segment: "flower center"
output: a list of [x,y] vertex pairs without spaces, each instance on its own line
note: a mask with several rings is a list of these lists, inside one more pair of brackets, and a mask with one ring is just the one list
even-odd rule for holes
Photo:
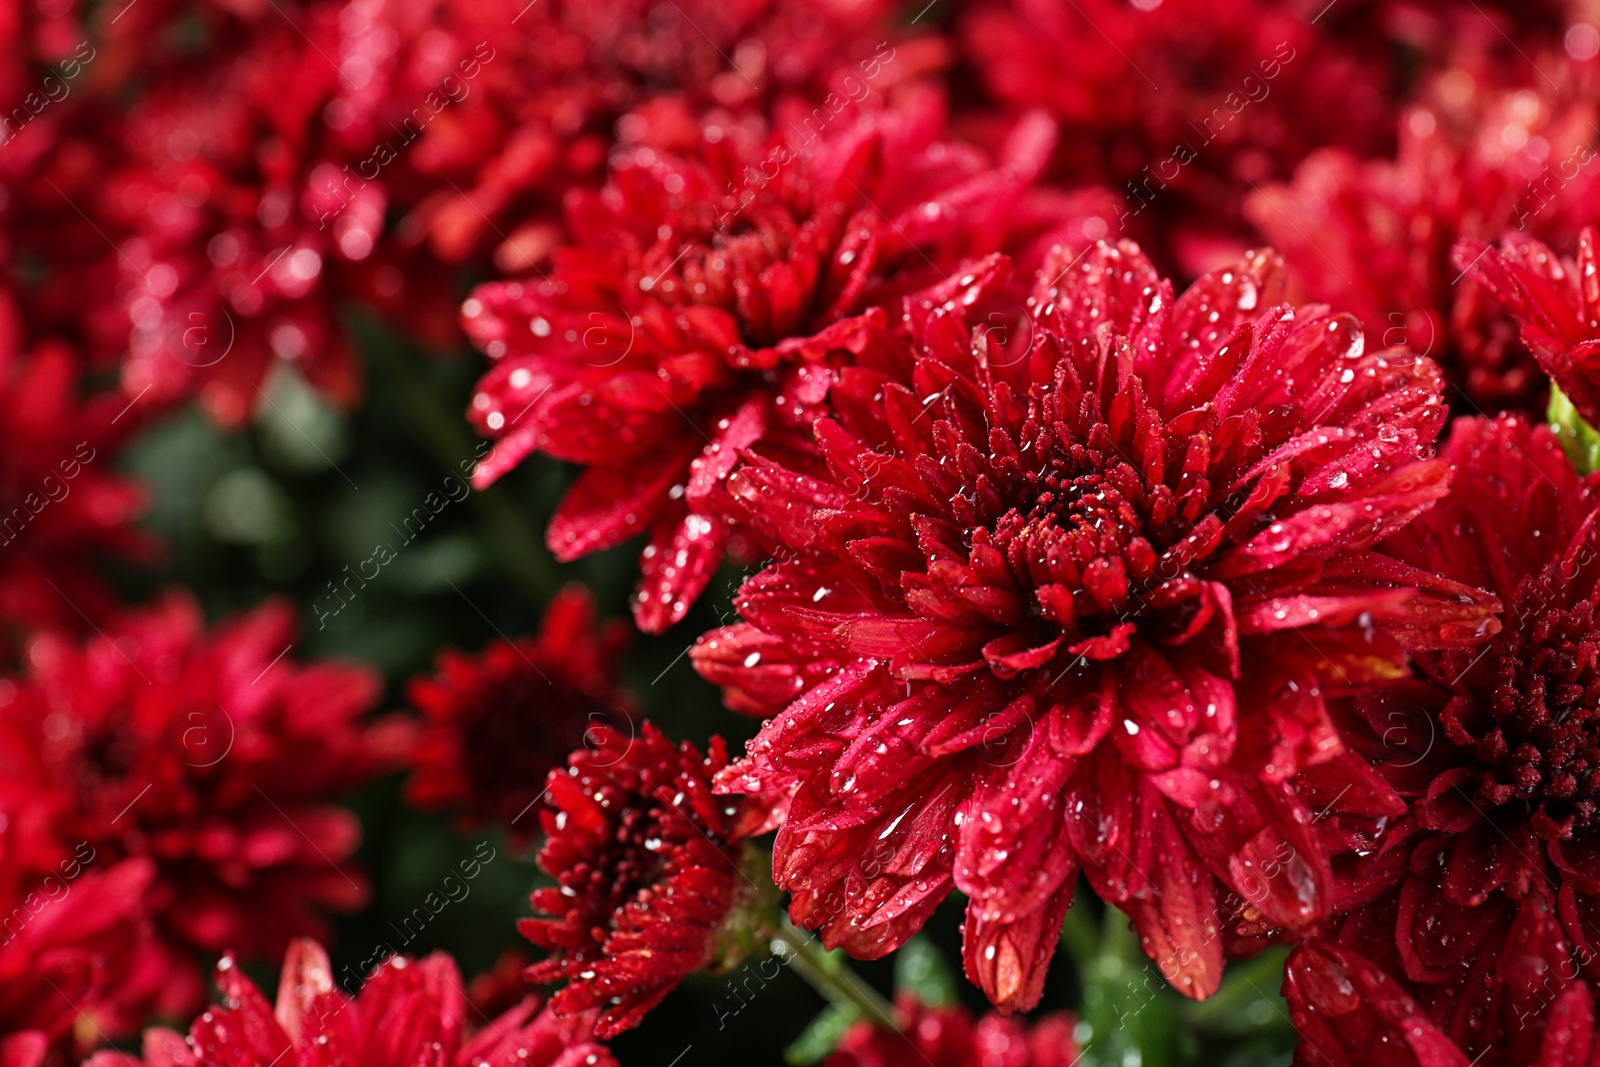
[[1534,820],[1542,833],[1564,836],[1571,831],[1587,829],[1600,820],[1600,632],[1594,598],[1563,606],[1566,590],[1553,565],[1537,578],[1525,581],[1516,593],[1513,620],[1483,669],[1488,672],[1482,690],[1490,695],[1464,724],[1475,742],[1477,757],[1485,765],[1479,794],[1493,805],[1519,801],[1536,805],[1544,818]]

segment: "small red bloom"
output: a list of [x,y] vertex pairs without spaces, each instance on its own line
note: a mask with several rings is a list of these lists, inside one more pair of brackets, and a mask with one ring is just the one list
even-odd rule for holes
[[1477,241],[1463,241],[1456,248],[1456,260],[1499,300],[1521,326],[1521,337],[1545,371],[1591,425],[1600,424],[1600,262],[1600,231],[1589,225],[1578,235],[1575,260],[1564,258],[1543,243],[1519,234],[1506,236],[1498,250]]
[[[1247,202],[1247,216],[1275,247],[1282,249],[1297,280],[1314,296],[1347,307],[1361,318],[1368,333],[1425,352],[1439,362],[1452,389],[1448,399],[1469,412],[1542,412],[1546,383],[1509,317],[1484,290],[1482,271],[1469,270],[1482,244],[1513,228],[1566,246],[1600,192],[1600,167],[1594,167],[1593,122],[1599,119],[1592,74],[1578,65],[1550,63],[1560,87],[1506,83],[1472,64],[1449,67],[1430,96],[1445,98],[1409,109],[1398,122],[1399,148],[1393,159],[1365,159],[1337,147],[1316,152],[1303,163],[1289,184],[1263,186]],[[1537,151],[1512,151],[1508,145],[1538,145]],[[1520,75],[1527,59],[1513,56]]]
[[1368,758],[1401,804],[1376,816],[1340,815],[1327,820],[1339,890],[1337,942],[1390,973],[1450,1040],[1489,1067],[1533,1064],[1556,1019],[1547,1012],[1566,988],[1600,981],[1600,686],[1600,481],[1575,473],[1550,429],[1507,417],[1457,420],[1441,456],[1457,468],[1450,497],[1381,547],[1400,561],[1432,567],[1445,578],[1487,585],[1504,603],[1503,629],[1484,646],[1417,654],[1418,677],[1351,700],[1339,723],[1349,745]]
[[[1177,293],[1128,242],[1052,259],[1034,282],[1032,348],[1000,352],[963,317],[975,294],[953,283],[905,302],[910,354],[844,370],[814,431],[827,467],[813,476],[757,461],[733,477],[732,492],[783,547],[779,562],[745,583],[737,601],[744,623],[706,636],[694,653],[701,671],[735,685],[746,705],[779,696],[745,760],[718,777],[719,789],[796,791],[774,850],[774,878],[792,893],[791,915],[856,956],[880,957],[906,940],[954,887],[966,893],[966,972],[1005,1011],[1036,1004],[1080,867],[1098,894],[1132,915],[1148,953],[1183,993],[1204,998],[1220,981],[1219,897],[1231,893],[1295,931],[1313,931],[1330,911],[1332,877],[1289,776],[1340,754],[1322,690],[1392,678],[1410,648],[1466,641],[1485,624],[1486,597],[1369,551],[1444,494],[1449,472],[1430,452],[1444,415],[1436,367],[1401,350],[1367,351],[1357,322],[1320,306],[1283,306],[1279,261],[1257,252]],[[1003,263],[961,280],[980,287]]]
[[126,398],[103,393],[86,399],[80,386],[82,366],[66,346],[47,341],[25,351],[21,328],[4,294],[0,292],[0,620],[10,626],[88,630],[89,619],[103,620],[116,604],[113,593],[88,565],[97,555],[133,558],[149,554],[151,540],[131,527],[145,503],[143,490],[115,473],[110,452],[136,420],[130,416],[118,423],[127,406]]
[[589,732],[602,726],[623,729],[631,722],[628,698],[616,689],[617,657],[627,637],[618,624],[594,633],[594,600],[582,586],[572,586],[551,601],[538,637],[494,642],[475,657],[448,650],[440,654],[436,675],[411,682],[407,698],[426,717],[414,753],[413,773],[407,785],[407,798],[420,808],[457,810],[476,825],[497,824],[524,842],[535,832],[536,820],[522,818],[543,795],[543,782],[552,768],[563,766],[569,752],[583,744]]
[[292,614],[284,604],[269,604],[205,634],[193,601],[175,595],[108,626],[85,643],[46,633],[30,642],[24,676],[0,682],[0,764],[9,770],[0,794],[0,813],[22,803],[48,808],[55,843],[21,859],[40,872],[50,870],[78,841],[86,842],[108,862],[147,855],[157,866],[145,907],[157,923],[172,969],[165,992],[177,1002],[199,997],[199,978],[188,963],[194,951],[233,945],[252,955],[275,954],[297,932],[322,930],[319,909],[352,910],[366,899],[366,884],[348,862],[361,834],[355,815],[329,800],[402,763],[406,726],[362,721],[378,694],[378,680],[364,669],[330,663],[301,667],[288,657],[293,638]]
[[233,1067],[240,1064],[269,1064],[293,1051],[289,1061],[303,1067],[617,1067],[608,1050],[593,1038],[592,1017],[556,1018],[530,997],[498,1017],[469,1019],[462,979],[454,961],[440,952],[418,960],[395,955],[377,968],[354,995],[347,992],[349,980],[337,984],[325,951],[313,941],[298,938],[288,946],[275,1004],[271,1004],[229,955],[217,965],[216,982],[225,999],[192,1022],[188,1037],[159,1027],[146,1031],[141,1058],[118,1052],[101,1052],[89,1061],[90,1067]]
[[634,615],[643,629],[657,632],[681,618],[709,580],[732,536],[749,536],[730,520],[724,484],[745,449],[779,455],[809,452],[809,428],[840,369],[861,354],[883,317],[881,306],[956,269],[965,257],[1006,245],[1105,233],[1103,195],[1068,197],[1029,189],[1054,137],[1042,117],[1024,120],[998,165],[970,148],[944,140],[942,107],[923,95],[906,107],[753,137],[743,126],[707,123],[698,156],[671,156],[645,147],[623,155],[603,192],[574,192],[567,213],[577,244],[559,251],[548,279],[484,285],[464,306],[466,330],[497,362],[474,394],[469,417],[497,448],[477,469],[474,483],[486,486],[535,451],[587,466],[551,521],[547,537],[552,551],[563,561],[648,533]]
[[976,1021],[962,1007],[927,1007],[907,994],[897,999],[895,1031],[859,1021],[842,1038],[835,1052],[824,1063],[824,1067],[1003,1067],[1073,1067],[1082,1059],[1073,1035],[1075,1021],[1065,1013],[1047,1015],[1026,1023],[989,1013]]
[[647,721],[637,737],[603,728],[596,731],[596,745],[573,752],[568,767],[551,771],[541,821],[547,839],[539,855],[539,864],[559,886],[534,890],[530,900],[539,917],[520,921],[520,932],[552,955],[528,969],[531,982],[569,982],[551,998],[551,1007],[561,1015],[599,1009],[596,1033],[607,1038],[634,1026],[683,978],[722,957],[717,933],[733,909],[755,888],[742,868],[739,845],[746,838],[770,828],[774,807],[760,798],[713,797],[711,779],[727,766],[726,743],[713,735],[705,758],[688,742],[675,746]]

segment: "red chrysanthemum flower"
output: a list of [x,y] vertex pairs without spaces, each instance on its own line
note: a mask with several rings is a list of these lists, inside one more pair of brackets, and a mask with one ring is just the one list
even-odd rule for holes
[[1504,602],[1503,630],[1483,647],[1418,654],[1418,677],[1353,699],[1339,723],[1348,745],[1367,756],[1392,792],[1390,810],[1329,818],[1342,913],[1336,940],[1401,980],[1434,1023],[1469,1055],[1492,1067],[1533,1063],[1546,1029],[1545,1010],[1566,985],[1600,980],[1600,682],[1600,480],[1579,478],[1550,429],[1504,415],[1497,421],[1458,419],[1441,456],[1457,468],[1451,495],[1382,548],[1405,563],[1433,568],[1445,578],[1484,584]]
[[1521,326],[1521,337],[1539,363],[1590,425],[1600,424],[1600,262],[1600,231],[1589,225],[1578,234],[1575,259],[1564,258],[1543,243],[1519,234],[1507,236],[1498,250],[1479,242],[1463,241],[1456,249],[1456,261],[1495,297]]
[[[1528,86],[1467,64],[1450,67],[1428,95],[1439,100],[1410,109],[1399,122],[1399,147],[1394,159],[1364,159],[1337,147],[1317,152],[1300,167],[1291,183],[1260,188],[1247,204],[1247,215],[1274,246],[1282,249],[1296,278],[1314,297],[1337,303],[1361,317],[1367,332],[1430,354],[1444,369],[1453,403],[1469,412],[1542,412],[1546,383],[1511,320],[1452,253],[1461,239],[1493,240],[1512,227],[1567,245],[1600,194],[1600,167],[1594,167],[1594,123],[1600,120],[1593,73],[1586,64],[1549,63],[1560,89],[1540,79]],[[1526,73],[1526,60],[1518,56],[1518,74]]]
[[25,351],[21,325],[4,293],[0,291],[0,619],[9,627],[51,627],[82,631],[94,620],[103,620],[115,604],[115,596],[89,565],[96,556],[134,558],[147,554],[152,542],[131,526],[144,504],[144,490],[114,472],[110,452],[135,422],[124,398],[111,393],[85,398],[80,388],[82,364],[62,343],[43,342]]
[[[123,299],[130,330],[123,385],[130,395],[161,402],[196,393],[206,410],[225,425],[241,422],[262,403],[257,391],[275,360],[287,360],[332,397],[349,403],[356,395],[356,370],[323,289],[336,234],[317,227],[317,204],[306,188],[306,171],[322,147],[314,120],[338,90],[340,73],[325,55],[337,52],[331,7],[305,23],[311,43],[290,22],[263,25],[248,43],[201,68],[186,64],[143,96],[125,119],[133,159],[112,175],[103,196],[106,214],[131,234],[120,247]],[[383,195],[364,189],[340,220],[349,240],[372,243],[382,218]]]
[[[38,1067],[42,1063],[72,1064],[92,1047],[133,1033],[159,988],[163,973],[143,903],[155,869],[147,858],[129,859],[96,871],[101,857],[84,842],[46,876],[23,877],[12,862],[0,862],[0,1063],[7,1067]],[[0,831],[0,847],[15,844],[6,838],[15,828],[9,824]]]
[[960,1006],[927,1007],[908,994],[897,998],[895,1031],[860,1021],[844,1034],[835,1052],[824,1061],[824,1067],[1003,1067],[1073,1067],[1082,1059],[1073,1035],[1075,1023],[1065,1012],[1047,1015],[1027,1023],[989,1013],[976,1021]]
[[1040,238],[1042,230],[1078,241],[1105,233],[1104,196],[1028,192],[1052,140],[1047,121],[1023,120],[999,167],[973,149],[941,140],[942,106],[927,96],[903,108],[824,124],[813,140],[754,139],[744,127],[708,125],[700,155],[677,157],[642,148],[619,162],[605,191],[572,195],[568,219],[579,244],[559,251],[548,279],[481,286],[464,307],[466,330],[497,362],[474,395],[469,415],[482,434],[498,439],[494,455],[476,468],[474,484],[487,485],[535,451],[587,466],[549,524],[548,544],[565,561],[648,532],[634,617],[644,630],[657,632],[681,618],[708,580],[735,531],[724,503],[726,478],[747,448],[790,455],[810,449],[809,426],[841,368],[859,355],[883,317],[879,305],[957,268],[963,257]]
[[436,265],[398,246],[385,224],[395,198],[389,184],[403,171],[402,154],[421,133],[409,110],[423,107],[422,126],[445,99],[419,88],[415,102],[390,83],[397,32],[363,7],[330,3],[257,25],[246,38],[216,49],[214,59],[198,68],[191,59],[152,73],[153,86],[134,105],[124,122],[130,160],[111,175],[101,199],[107,219],[130,235],[117,246],[128,349],[122,373],[125,390],[151,404],[197,393],[202,406],[222,424],[238,424],[264,404],[261,390],[272,367],[280,362],[295,368],[334,401],[348,405],[360,397],[359,368],[337,317],[339,300],[354,296],[393,313],[405,312],[414,330],[434,339],[449,332],[452,296]]
[[225,1000],[194,1020],[187,1036],[160,1027],[146,1031],[141,1058],[118,1052],[101,1052],[88,1061],[89,1067],[229,1067],[243,1063],[270,1064],[289,1053],[297,1067],[617,1067],[607,1048],[593,1037],[592,1016],[558,1019],[530,998],[496,1018],[471,1019],[461,977],[453,960],[440,952],[418,960],[394,955],[376,969],[353,995],[336,978],[323,949],[313,941],[298,938],[287,949],[275,1004],[270,1002],[228,955],[217,965],[216,982]]
[[1127,242],[1052,259],[1033,284],[1033,343],[1023,358],[1001,358],[962,314],[976,294],[953,286],[906,302],[910,357],[843,370],[831,396],[836,415],[815,424],[826,473],[806,477],[762,461],[735,475],[732,491],[782,544],[781,561],[745,583],[737,601],[744,623],[703,637],[694,659],[704,675],[735,688],[741,702],[777,712],[718,788],[796,792],[776,845],[773,870],[797,921],[821,929],[825,944],[874,958],[901,945],[954,887],[966,892],[966,972],[1005,1010],[1035,1004],[1080,867],[1098,893],[1133,916],[1147,952],[1186,995],[1209,996],[1221,978],[1219,895],[1231,892],[1293,931],[1314,930],[1331,905],[1330,871],[1288,777],[1340,753],[1321,688],[1362,684],[1396,674],[1408,648],[1467,640],[1486,624],[1484,597],[1367,550],[1446,492],[1447,466],[1428,457],[1444,416],[1436,367],[1401,350],[1366,352],[1358,322],[1320,306],[1280,306],[1281,266],[1271,253],[1254,253],[1178,295]]
[[520,932],[552,955],[528,969],[531,982],[569,982],[551,998],[551,1007],[561,1015],[599,1009],[596,1033],[607,1038],[636,1025],[684,977],[740,949],[718,936],[732,911],[755,892],[738,846],[748,837],[770,828],[776,807],[766,799],[713,797],[711,779],[728,764],[725,741],[713,735],[704,758],[688,741],[676,746],[646,721],[637,737],[601,727],[594,733],[594,747],[574,751],[567,767],[551,771],[540,819],[547,838],[538,861],[559,885],[535,890],[530,898],[538,917],[520,921]]
[[1528,1005],[1538,1014],[1544,1035],[1530,1059],[1473,1059],[1441,1031],[1400,984],[1361,955],[1333,944],[1313,943],[1298,948],[1289,958],[1283,991],[1300,1038],[1294,1062],[1297,1067],[1474,1067],[1484,1063],[1515,1063],[1522,1067],[1591,1067],[1600,1048],[1600,1034],[1595,1031],[1593,995],[1580,983]]
[[440,654],[436,675],[414,680],[407,689],[408,699],[425,716],[413,756],[413,773],[407,785],[407,798],[420,808],[457,810],[476,825],[497,824],[523,842],[533,835],[538,820],[522,818],[543,795],[543,782],[552,768],[563,766],[569,753],[584,743],[589,732],[601,726],[627,730],[631,700],[617,690],[617,658],[627,636],[617,623],[596,634],[593,599],[582,586],[563,590],[549,605],[538,637],[494,642],[475,657],[448,650]]
[[1370,39],[1353,48],[1337,41],[1311,20],[1317,10],[1261,0],[1217,6],[1201,0],[1127,3],[1123,0],[986,0],[966,8],[959,38],[989,93],[1013,108],[1045,108],[1063,124],[1055,172],[1110,182],[1127,202],[1113,236],[1149,235],[1167,243],[1180,266],[1195,273],[1215,265],[1219,247],[1233,254],[1246,245],[1239,209],[1251,184],[1288,173],[1308,151],[1330,143],[1368,152],[1383,145],[1388,121],[1383,68],[1375,62]]
[[189,962],[194,951],[234,946],[253,955],[274,955],[297,933],[322,930],[319,909],[351,910],[366,900],[366,885],[348,862],[361,835],[355,815],[329,800],[402,763],[408,726],[386,723],[369,726],[362,717],[378,696],[379,681],[365,669],[330,662],[302,668],[288,658],[293,638],[292,612],[284,604],[270,604],[205,634],[197,607],[185,597],[170,596],[155,606],[126,616],[83,644],[51,633],[35,638],[27,649],[25,676],[0,682],[0,764],[7,768],[0,805],[10,796],[51,810],[54,843],[23,859],[39,870],[50,870],[78,841],[86,842],[110,863],[126,856],[150,856],[158,870],[145,904],[158,925],[173,968],[165,993],[176,1003],[199,998],[199,978]]

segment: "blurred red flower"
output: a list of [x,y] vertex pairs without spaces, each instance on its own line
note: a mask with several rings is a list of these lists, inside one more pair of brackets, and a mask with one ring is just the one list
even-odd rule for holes
[[64,344],[47,340],[27,348],[21,322],[6,294],[0,291],[0,620],[9,628],[50,627],[80,632],[105,619],[116,603],[113,593],[89,565],[96,557],[148,558],[154,542],[132,527],[146,500],[143,488],[115,473],[109,453],[138,421],[127,413],[127,399],[110,392],[85,396],[82,361]]
[[201,983],[190,962],[195,950],[237,949],[253,956],[279,953],[293,934],[323,930],[320,909],[352,910],[366,901],[366,882],[349,862],[361,835],[357,817],[331,800],[404,762],[409,726],[363,719],[379,694],[377,678],[363,668],[334,663],[300,666],[288,657],[295,627],[289,606],[273,602],[205,633],[198,608],[188,597],[171,594],[153,606],[128,613],[85,642],[46,632],[31,640],[22,676],[0,681],[0,763],[9,769],[0,786],[0,811],[47,809],[53,833],[17,862],[48,872],[81,840],[108,862],[146,855],[157,869],[144,906],[157,925],[171,970],[161,991],[166,1009],[193,1008]]
[[414,751],[412,775],[407,784],[407,800],[424,810],[457,810],[474,826],[498,825],[523,843],[536,833],[537,819],[523,818],[544,794],[544,778],[598,727],[628,731],[631,699],[617,688],[618,657],[627,639],[625,628],[615,623],[595,632],[593,598],[583,586],[569,586],[550,602],[538,637],[493,642],[475,657],[449,650],[440,653],[435,675],[413,680],[407,688],[408,700],[425,716]]
[[[1452,403],[1470,414],[1513,410],[1541,414],[1547,385],[1509,315],[1485,292],[1481,272],[1468,269],[1483,242],[1513,229],[1568,246],[1600,193],[1600,166],[1594,165],[1594,123],[1600,120],[1594,64],[1544,63],[1558,81],[1525,83],[1527,58],[1513,55],[1517,78],[1492,65],[1464,58],[1437,75],[1422,103],[1407,110],[1398,123],[1399,147],[1394,158],[1365,159],[1341,148],[1318,150],[1301,165],[1291,182],[1257,189],[1246,206],[1248,217],[1275,247],[1282,249],[1296,279],[1313,298],[1334,302],[1358,315],[1369,333],[1429,354],[1444,369]],[[1452,254],[1463,239],[1473,247],[1468,257]]]
[[530,7],[525,0],[443,0],[434,4],[392,3],[370,5],[405,38],[418,42],[399,74],[419,99],[449,71],[440,57],[489,57],[457,105],[442,111],[408,161],[424,194],[403,224],[444,261],[457,262],[489,252],[502,272],[523,274],[535,269],[562,235],[559,209],[568,188],[598,186],[615,142],[693,149],[699,125],[687,116],[715,108],[763,110],[779,100],[855,96],[868,70],[870,87],[882,91],[943,63],[943,47],[933,38],[909,41],[895,21],[897,6],[884,0],[738,0],[734,3],[693,0],[664,5],[648,0],[544,0]]
[[46,4],[9,0],[0,9],[0,171],[0,285],[15,302],[27,349],[47,338],[67,344],[78,356],[102,364],[114,362],[123,344],[115,335],[118,314],[116,248],[96,205],[106,174],[124,159],[122,115],[111,89],[104,39],[87,25],[91,20],[80,3]]
[[[26,875],[12,862],[0,862],[0,1063],[7,1067],[38,1067],[39,1063],[75,1064],[84,1053],[113,1038],[125,1038],[136,1031],[149,1004],[156,999],[164,971],[144,905],[155,868],[148,858],[127,859],[97,871],[92,867],[102,858],[84,842],[46,876]],[[11,854],[13,824],[0,831],[0,861]]]
[[1373,152],[1386,141],[1391,105],[1384,93],[1386,74],[1370,36],[1344,43],[1313,18],[1324,5],[1255,1],[1217,5],[1201,0],[987,0],[964,6],[959,37],[988,92],[1008,109],[1044,108],[1062,124],[1062,136],[1051,173],[1109,182],[1127,203],[1110,236],[1158,242],[1176,267],[1193,276],[1246,247],[1240,208],[1252,185],[1287,173],[1312,149],[1329,144]]
[[204,65],[178,64],[141,96],[123,123],[131,158],[111,176],[101,196],[105,214],[130,235],[119,245],[120,290],[130,334],[122,381],[127,393],[151,404],[197,394],[206,411],[223,424],[240,424],[263,403],[259,391],[275,361],[284,359],[335,400],[351,404],[358,394],[358,372],[334,314],[326,276],[341,250],[370,255],[386,206],[380,185],[364,186],[333,228],[318,225],[320,206],[307,178],[338,138],[317,119],[342,87],[329,53],[337,53],[336,4],[298,15],[304,31],[287,19],[264,23],[239,48],[224,49]]
[[1027,1023],[990,1014],[975,1020],[960,1006],[928,1007],[907,994],[897,999],[894,1031],[862,1021],[855,1024],[844,1034],[835,1052],[824,1061],[824,1067],[973,1067],[1073,1067],[1082,1058],[1073,1035],[1075,1023],[1070,1015],[1055,1012]]

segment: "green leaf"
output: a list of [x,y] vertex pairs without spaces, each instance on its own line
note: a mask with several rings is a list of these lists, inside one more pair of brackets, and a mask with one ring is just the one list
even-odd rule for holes
[[1571,402],[1559,388],[1552,386],[1550,399],[1547,411],[1547,420],[1556,432],[1567,455],[1580,472],[1587,474],[1600,469],[1600,432],[1586,422]]
[[924,1005],[934,1007],[954,1004],[959,1000],[954,972],[937,948],[926,936],[918,935],[905,944],[895,955],[895,988],[897,992],[910,992]]
[[833,1051],[849,1027],[860,1018],[860,1012],[856,1008],[836,1005],[828,1008],[818,1015],[800,1036],[784,1051],[785,1062],[795,1067],[806,1067],[820,1062]]

